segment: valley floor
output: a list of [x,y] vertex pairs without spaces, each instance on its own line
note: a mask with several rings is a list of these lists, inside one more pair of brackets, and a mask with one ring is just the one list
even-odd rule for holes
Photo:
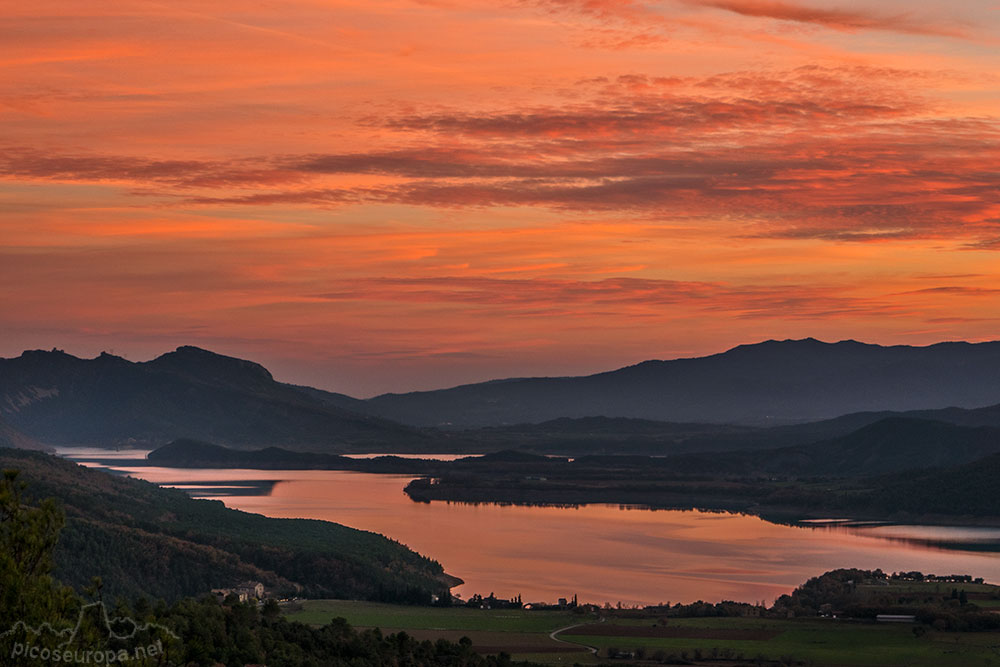
[[[358,627],[378,627],[385,633],[403,631],[419,639],[458,641],[467,636],[477,651],[484,653],[506,652],[516,660],[528,660],[549,665],[606,664],[617,653],[616,664],[694,664],[699,665],[794,664],[834,667],[904,666],[921,667],[960,667],[1000,665],[1000,633],[942,632],[931,630],[918,637],[909,623],[892,624],[816,618],[786,619],[756,618],[661,618],[625,610],[587,612],[511,609],[427,608],[338,600],[311,600],[286,608],[287,618],[320,626],[339,616]],[[553,638],[549,633],[571,626]],[[596,657],[587,647],[598,648]]]

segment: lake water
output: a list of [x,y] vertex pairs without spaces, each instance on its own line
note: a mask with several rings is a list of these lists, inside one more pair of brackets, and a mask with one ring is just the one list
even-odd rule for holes
[[694,511],[633,509],[608,505],[590,505],[577,508],[415,503],[402,490],[412,477],[337,471],[213,470],[133,466],[132,459],[143,458],[145,451],[113,452],[75,449],[60,452],[89,465],[103,465],[158,484],[185,488],[195,496],[220,498],[228,507],[275,517],[324,519],[386,535],[442,563],[446,570],[467,582],[454,590],[465,597],[477,593],[510,597],[520,594],[525,601],[550,601],[578,594],[580,601],[637,604],[707,600],[771,601],[809,578],[838,567],[968,574],[998,583],[1000,577],[1000,542],[1000,529],[814,522],[805,526],[777,525],[752,516]]

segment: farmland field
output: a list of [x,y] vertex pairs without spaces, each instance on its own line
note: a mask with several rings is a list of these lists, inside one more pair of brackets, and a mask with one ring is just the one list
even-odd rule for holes
[[[314,600],[297,603],[286,610],[288,619],[319,625],[341,616],[357,628],[379,627],[384,633],[404,631],[418,639],[458,641],[463,635],[472,640],[474,648],[483,653],[509,652],[516,659],[526,659],[545,664],[590,664],[608,659],[609,650],[635,654],[636,661],[647,664],[673,660],[709,664],[739,664],[738,657],[751,664],[761,656],[774,661],[790,659],[801,664],[835,667],[901,666],[930,667],[1000,666],[1000,633],[929,632],[917,638],[911,624],[881,624],[823,619],[708,618],[622,618],[617,610],[608,610],[602,622],[599,614],[514,609],[492,610],[418,607],[338,600]],[[561,642],[551,639],[551,631],[576,625],[557,635]],[[600,649],[596,658],[584,647],[588,645]]]
[[361,628],[378,628],[385,633],[404,631],[415,638],[435,640],[441,638],[456,642],[464,636],[472,640],[475,650],[484,653],[508,652],[518,659],[527,659],[547,664],[570,664],[590,661],[593,655],[585,648],[551,639],[550,633],[560,628],[597,621],[592,614],[577,614],[566,611],[546,611],[515,609],[482,610],[462,607],[442,608],[421,607],[339,600],[309,600],[296,604],[302,608],[285,611],[288,619],[316,625],[328,623],[332,618],[343,617],[353,626]]
[[289,619],[311,624],[324,624],[336,617],[343,617],[351,624],[358,627],[400,628],[408,631],[417,629],[438,630],[471,630],[548,633],[555,629],[587,621],[591,617],[563,611],[536,611],[517,609],[480,610],[463,607],[425,607],[342,600],[308,600],[300,602],[302,609],[286,613]]
[[[936,667],[982,665],[1000,665],[1000,633],[945,633],[931,632],[916,638],[911,624],[881,624],[840,621],[829,619],[794,619],[784,620],[725,618],[710,619],[670,619],[661,636],[635,636],[634,629],[622,633],[614,622],[607,623],[603,635],[592,634],[586,625],[587,634],[574,635],[572,630],[560,637],[567,640],[585,642],[600,649],[603,657],[609,649],[633,652],[637,649],[648,658],[655,655],[663,659],[708,660],[715,656],[732,659],[740,657],[751,662],[761,655],[773,661],[788,658],[804,664],[860,667],[895,665]],[[743,639],[752,632],[756,633],[757,639]]]

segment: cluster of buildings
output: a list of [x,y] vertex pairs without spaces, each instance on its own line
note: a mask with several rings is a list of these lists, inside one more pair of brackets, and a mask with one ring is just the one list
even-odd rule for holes
[[263,584],[259,582],[251,581],[245,581],[232,588],[226,588],[212,589],[212,593],[221,602],[231,595],[236,595],[240,602],[254,601],[264,599],[265,591]]

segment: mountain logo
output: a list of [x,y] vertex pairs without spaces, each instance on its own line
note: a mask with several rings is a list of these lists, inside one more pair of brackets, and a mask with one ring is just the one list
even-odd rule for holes
[[58,629],[46,621],[35,628],[19,620],[8,630],[0,634],[0,663],[14,665],[52,664],[75,665],[143,664],[147,661],[154,661],[158,664],[167,656],[168,649],[180,639],[169,627],[154,623],[140,623],[129,617],[110,617],[103,601],[83,605],[73,627]]

